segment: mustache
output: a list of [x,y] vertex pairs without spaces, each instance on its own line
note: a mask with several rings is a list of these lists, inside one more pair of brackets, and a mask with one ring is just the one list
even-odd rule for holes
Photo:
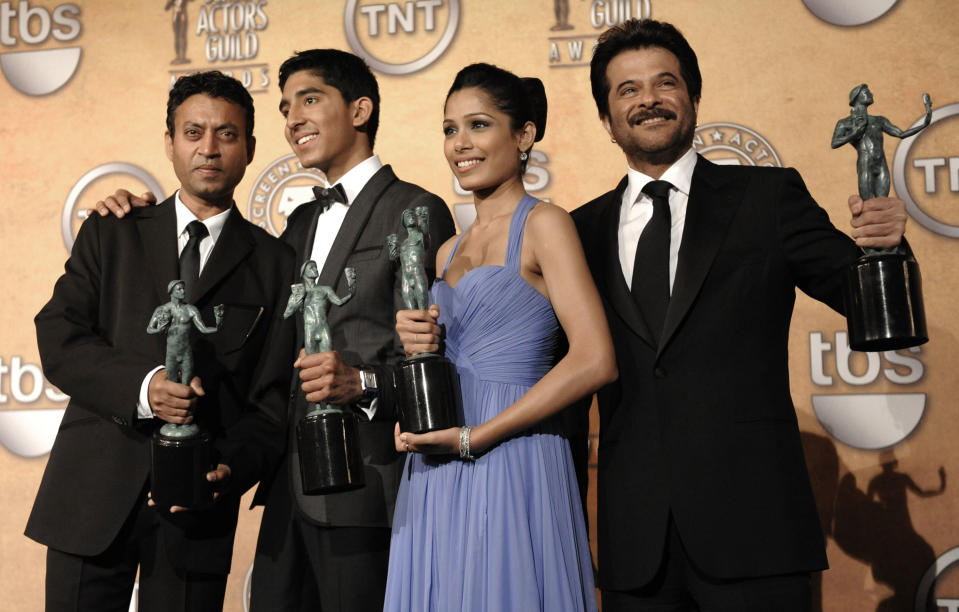
[[648,119],[656,118],[677,119],[677,114],[667,109],[659,108],[654,108],[652,109],[644,110],[628,118],[628,122],[630,126],[635,126]]

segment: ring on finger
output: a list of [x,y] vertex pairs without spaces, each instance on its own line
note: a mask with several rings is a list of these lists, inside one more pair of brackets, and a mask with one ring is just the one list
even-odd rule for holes
[[405,443],[406,447],[406,452],[409,452],[410,450],[410,446],[408,442]]

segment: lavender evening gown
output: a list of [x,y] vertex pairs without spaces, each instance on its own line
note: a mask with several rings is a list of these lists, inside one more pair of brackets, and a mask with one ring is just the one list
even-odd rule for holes
[[[555,421],[548,420],[495,446],[474,462],[409,454],[394,516],[385,612],[535,612],[596,611],[596,605],[590,553],[569,445]],[[447,325],[446,355],[456,365],[460,378],[466,424],[475,425],[488,420],[517,400],[550,369],[559,326],[549,301],[519,276],[520,252],[526,217],[538,200],[525,195],[512,217],[505,266],[483,266],[469,271],[454,288],[438,279],[431,292],[431,301],[441,307],[440,323]]]

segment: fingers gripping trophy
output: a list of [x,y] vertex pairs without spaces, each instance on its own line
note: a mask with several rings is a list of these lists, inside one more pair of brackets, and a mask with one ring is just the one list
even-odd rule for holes
[[[895,350],[919,345],[928,341],[918,265],[908,247],[901,246],[893,249],[864,249],[864,254],[847,269],[844,287],[844,301],[851,349],[861,351],[876,351]],[[884,117],[869,115],[866,108],[873,103],[873,96],[867,84],[860,84],[849,95],[850,114],[837,122],[831,144],[834,149],[846,144],[854,146],[857,152],[858,191],[863,200],[889,196],[890,178],[883,147],[883,133],[903,139],[913,135],[931,124],[932,110],[930,95],[923,94],[925,113],[923,123],[907,130],[901,130]]]
[[[200,509],[212,505],[213,491],[205,476],[213,466],[211,435],[194,422],[186,424],[165,423],[154,435],[152,442],[151,497],[163,507],[179,506]],[[168,285],[170,301],[156,308],[146,328],[148,334],[167,333],[165,364],[167,379],[189,386],[194,374],[192,343],[193,329],[205,334],[218,332],[222,321],[224,306],[214,306],[215,327],[205,326],[198,308],[185,302],[185,286],[182,280],[173,280]]]
[[[459,426],[455,366],[442,355],[434,353],[422,353],[400,361],[396,373],[396,385],[399,401],[400,423],[402,431],[420,433]],[[390,260],[398,261],[401,268],[401,288],[405,308],[412,310],[428,310],[428,281],[425,270],[426,242],[429,236],[429,212],[426,206],[403,210],[402,222],[408,236],[400,243],[397,234],[390,234],[387,239]]]
[[[297,424],[297,435],[303,491],[308,494],[329,493],[362,487],[365,483],[362,457],[358,435],[356,415],[350,410],[328,403],[310,404],[310,412]],[[299,312],[302,316],[305,352],[309,354],[329,351],[333,348],[327,314],[331,305],[342,306],[355,295],[356,276],[353,268],[344,268],[349,293],[341,297],[331,287],[318,285],[319,272],[315,261],[309,260],[301,268],[302,282],[292,285],[290,298],[283,315],[285,319]]]

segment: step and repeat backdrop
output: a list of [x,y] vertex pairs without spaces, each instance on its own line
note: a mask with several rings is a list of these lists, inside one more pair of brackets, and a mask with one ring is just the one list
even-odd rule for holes
[[[571,210],[615,185],[625,171],[625,159],[600,125],[588,86],[588,60],[597,37],[606,27],[633,16],[673,21],[698,53],[705,81],[694,147],[718,163],[796,167],[837,226],[848,231],[847,197],[856,191],[855,150],[828,146],[837,120],[847,115],[849,91],[865,81],[876,96],[870,111],[905,129],[923,119],[922,93],[931,94],[934,123],[914,138],[884,140],[895,193],[907,202],[910,219],[906,233],[921,266],[930,341],[917,349],[878,353],[852,352],[842,317],[804,296],[799,296],[790,335],[792,390],[828,544],[831,569],[817,578],[816,608],[831,611],[918,610],[916,603],[932,592],[940,610],[959,611],[959,438],[956,373],[959,368],[959,276],[953,271],[959,260],[959,3],[949,0],[742,0],[728,1],[678,0],[156,0],[132,3],[116,0],[5,0],[0,3],[0,283],[4,288],[0,318],[0,609],[42,610],[45,549],[21,535],[67,398],[43,378],[31,319],[48,298],[88,207],[119,187],[169,196],[177,185],[162,145],[167,91],[179,74],[215,68],[239,78],[255,97],[258,147],[235,201],[247,218],[278,235],[291,212],[324,177],[299,167],[284,140],[277,81],[278,66],[295,50],[336,46],[364,57],[379,79],[383,102],[377,153],[401,175],[446,199],[462,231],[474,217],[469,195],[456,185],[443,157],[441,124],[444,95],[459,67],[482,60],[543,80],[550,100],[546,138],[535,148],[526,179],[528,191]],[[260,511],[242,511],[226,609],[243,611]]]

